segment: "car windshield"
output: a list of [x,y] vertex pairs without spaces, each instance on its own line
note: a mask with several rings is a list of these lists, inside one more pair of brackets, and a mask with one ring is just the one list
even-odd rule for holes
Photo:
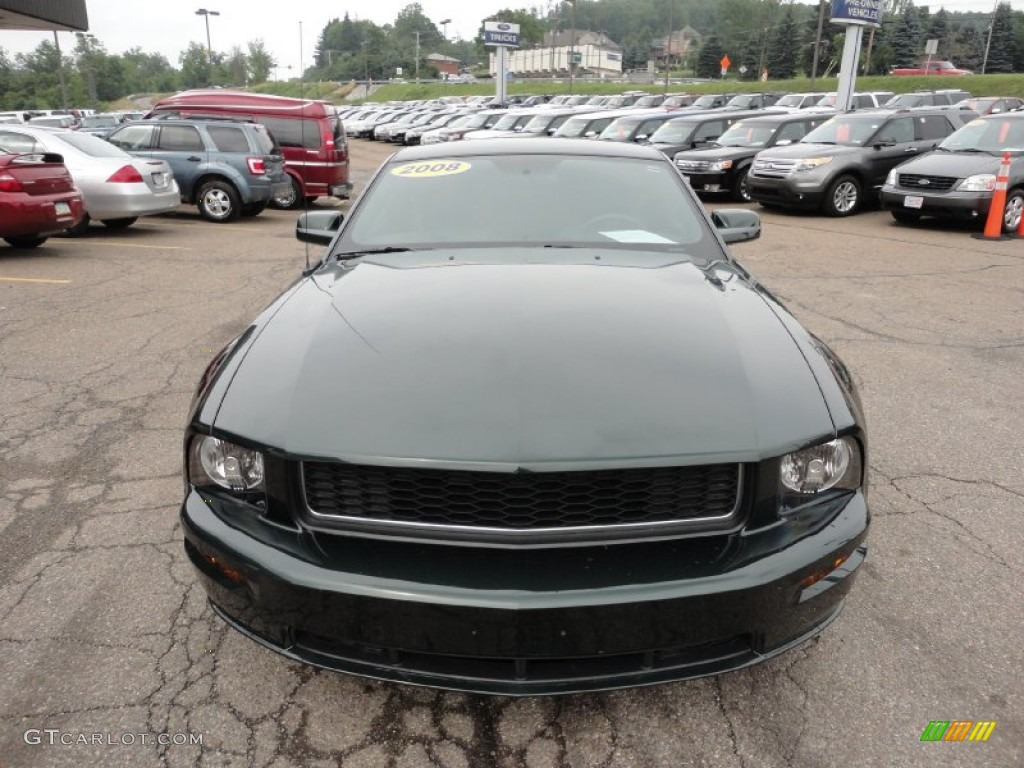
[[851,146],[862,146],[872,137],[884,121],[882,117],[859,117],[847,115],[832,118],[810,132],[802,139],[800,143],[813,143],[836,144]]
[[522,115],[517,113],[511,113],[503,116],[493,125],[492,130],[512,130],[520,119],[522,118]]
[[707,95],[697,98],[691,105],[692,107],[699,108],[708,108],[714,106],[719,97],[712,95]]
[[720,146],[749,147],[764,146],[771,138],[778,126],[741,121],[734,124],[725,131],[716,141]]
[[[681,181],[669,163],[659,159],[602,157],[570,154],[503,154],[430,159],[414,162],[390,162],[363,196],[339,247],[344,251],[386,248],[542,246],[592,246],[678,252],[681,246],[701,241],[706,235],[702,216],[686,195]],[[608,188],[617,190],[614,197],[607,195]]]
[[603,140],[626,142],[630,140],[638,126],[645,120],[645,117],[623,117],[615,120],[606,127],[601,133],[599,138]]
[[593,119],[591,116],[570,119],[561,125],[555,133],[556,136],[564,138],[575,138],[583,136]]
[[112,127],[120,124],[120,120],[116,116],[110,115],[96,115],[94,116],[87,116],[82,118],[81,123],[83,128],[93,128]]
[[1017,152],[1024,151],[1024,119],[1014,119],[1009,116],[974,120],[949,135],[938,147],[950,151],[977,150],[989,152],[1002,152],[1006,151]]
[[639,108],[659,106],[665,99],[661,96],[651,95],[639,98],[634,104],[634,106]]
[[650,137],[649,142],[656,144],[676,144],[685,143],[689,141],[699,123],[693,120],[687,120],[678,119],[665,121]]
[[473,115],[467,116],[465,122],[458,121],[450,127],[461,129],[473,130],[481,128],[485,126],[492,115],[485,113],[478,113]]
[[130,155],[119,148],[94,135],[68,132],[53,135],[55,139],[69,145],[84,154],[94,157],[130,157]]
[[774,106],[781,107],[793,107],[798,108],[802,106],[806,97],[802,94],[787,94],[779,99]]
[[890,108],[910,108],[924,105],[925,98],[923,96],[910,94],[904,94],[893,97],[885,102],[884,106]]
[[727,104],[728,107],[735,108],[741,108],[745,109],[755,106],[757,102],[757,97],[754,95],[740,95],[732,98]]

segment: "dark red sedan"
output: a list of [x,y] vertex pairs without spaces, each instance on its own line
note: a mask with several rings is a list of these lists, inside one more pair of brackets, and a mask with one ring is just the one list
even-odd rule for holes
[[44,243],[48,236],[74,226],[84,215],[83,199],[64,163],[61,155],[52,153],[0,154],[0,236],[10,245],[21,248],[34,248]]

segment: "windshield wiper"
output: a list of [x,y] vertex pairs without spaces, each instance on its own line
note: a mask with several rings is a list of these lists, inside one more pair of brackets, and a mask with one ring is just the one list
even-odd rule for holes
[[408,247],[395,247],[390,246],[374,249],[365,249],[350,251],[344,251],[332,255],[337,260],[341,260],[369,255],[407,252],[415,250],[430,250],[428,249],[415,249]]

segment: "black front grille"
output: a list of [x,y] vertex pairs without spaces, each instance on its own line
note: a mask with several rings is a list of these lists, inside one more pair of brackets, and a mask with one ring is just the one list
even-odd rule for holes
[[741,472],[737,464],[586,471],[503,473],[308,462],[303,465],[306,501],[314,516],[399,525],[423,525],[523,532],[616,526],[654,525],[684,521],[720,520],[736,510]]
[[953,187],[957,180],[955,177],[935,176],[903,173],[898,175],[898,182],[900,187],[911,189],[920,189],[926,191],[947,191]]

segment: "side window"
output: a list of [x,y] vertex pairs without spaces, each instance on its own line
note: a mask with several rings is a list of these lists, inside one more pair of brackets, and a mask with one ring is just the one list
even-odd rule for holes
[[132,125],[118,131],[109,137],[110,143],[126,151],[141,150],[149,149],[151,146],[151,138],[155,127],[151,125]]
[[861,109],[869,109],[875,106],[873,101],[870,95],[863,94],[855,96],[854,101],[856,108]]
[[246,153],[250,152],[250,147],[243,130],[239,128],[220,126],[209,126],[207,130],[217,149],[222,152],[233,153]]
[[779,132],[776,143],[784,141],[795,142],[802,138],[808,132],[809,128],[808,124],[804,122],[793,122],[785,125]]
[[954,130],[947,117],[937,115],[918,117],[918,132],[920,140],[933,140],[945,138]]
[[0,131],[0,150],[12,154],[17,154],[46,151],[33,137],[16,132]]
[[163,125],[160,131],[157,148],[172,151],[201,151],[205,149],[204,145],[198,131],[194,126],[188,125],[183,126]]
[[712,140],[718,138],[723,133],[725,125],[723,121],[719,120],[715,120],[703,124],[697,127],[691,140],[698,142]]
[[592,131],[595,135],[601,133],[612,122],[613,118],[604,118],[593,122],[586,130],[585,135],[590,134]]
[[915,140],[915,132],[913,118],[906,117],[892,120],[884,124],[876,136],[875,141],[880,142],[892,142],[898,144],[912,142]]

